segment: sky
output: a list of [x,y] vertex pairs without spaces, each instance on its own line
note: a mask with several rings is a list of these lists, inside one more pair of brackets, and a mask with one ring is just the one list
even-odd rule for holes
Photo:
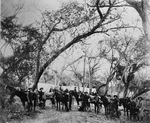
[[[43,12],[45,10],[56,10],[60,7],[62,3],[66,3],[72,1],[70,0],[2,0],[2,17],[5,16],[11,15],[14,10],[15,6],[11,6],[20,3],[24,3],[24,8],[22,12],[18,15],[20,22],[21,23],[25,25],[33,23],[34,21],[39,19],[41,16],[41,12]],[[135,20],[138,19],[139,19],[139,21],[137,25],[140,27],[142,27],[142,25],[139,17],[137,13],[134,9],[127,9],[127,11],[124,15],[124,22],[128,24],[128,23],[135,24]],[[3,44],[4,46],[4,41],[1,40],[0,42],[0,46],[1,50],[4,55],[4,56],[8,57],[8,56],[12,55],[12,51],[10,46],[4,47],[2,48]],[[53,68],[57,70],[61,69],[64,64],[65,60],[63,57],[58,57],[55,61],[54,64],[55,68]],[[74,52],[74,56],[70,59],[75,58],[73,59],[80,57],[78,56],[83,54],[82,53],[80,50],[78,52],[77,50],[75,54]],[[97,43],[95,42],[90,42],[90,44],[91,48],[95,48],[97,47]],[[103,64],[105,64],[103,69],[106,69],[106,65],[108,68],[106,61],[101,61],[106,63]],[[140,32],[134,32],[134,35],[137,36],[138,36]],[[79,66],[81,67],[84,65],[82,64]],[[83,0],[77,0],[81,2]],[[63,54],[61,55],[63,56]]]

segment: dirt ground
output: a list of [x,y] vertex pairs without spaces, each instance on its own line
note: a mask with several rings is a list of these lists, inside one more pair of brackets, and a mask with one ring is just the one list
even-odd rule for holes
[[[28,113],[21,117],[21,119],[13,119],[6,123],[133,123],[133,120],[132,122],[128,120],[122,115],[121,118],[113,118],[113,119],[107,116],[107,118],[104,114],[104,109],[101,109],[100,113],[98,115],[94,113],[94,110],[91,111],[93,112],[81,112],[77,110],[77,106],[75,105],[73,106],[72,111],[67,112],[63,111],[56,111],[56,109],[55,108],[51,108],[51,105],[49,101],[47,101],[46,105],[46,109],[41,110],[37,109],[36,113],[32,113],[28,114]],[[92,108],[94,108],[93,106]],[[144,121],[143,123],[145,123]]]

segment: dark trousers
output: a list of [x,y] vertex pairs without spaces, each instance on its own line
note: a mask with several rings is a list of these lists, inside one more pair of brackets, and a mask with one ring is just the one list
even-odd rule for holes
[[99,104],[97,103],[95,103],[95,113],[97,113],[98,115],[99,111]]
[[68,102],[65,102],[65,110],[68,111],[69,111],[68,104]]
[[70,98],[69,103],[69,110],[71,110],[72,102],[72,98]]

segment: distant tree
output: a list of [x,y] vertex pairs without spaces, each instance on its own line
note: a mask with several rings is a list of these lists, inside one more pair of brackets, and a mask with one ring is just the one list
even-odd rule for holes
[[[16,19],[16,16],[10,16],[2,19],[1,24],[1,29],[2,27],[1,33],[2,37],[1,38],[5,41],[5,45],[4,46],[10,45],[13,51],[13,56],[7,57],[9,58],[2,57],[0,63],[1,61],[1,66],[3,70],[2,76],[4,77],[4,82],[10,82],[10,84],[18,85],[29,75],[33,74],[34,64],[34,46],[30,44],[30,41],[23,38],[26,33],[26,27],[23,27],[22,25],[15,23]],[[32,36],[28,34],[29,38],[36,38],[37,35],[33,27],[31,30],[30,28],[30,33],[32,33]]]

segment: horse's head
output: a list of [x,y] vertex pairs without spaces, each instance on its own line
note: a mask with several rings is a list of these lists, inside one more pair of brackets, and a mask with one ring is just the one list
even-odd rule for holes
[[14,87],[9,85],[6,85],[4,89],[6,92],[10,94],[10,99],[11,101],[16,94],[18,96],[19,94],[19,97],[23,94],[19,92],[22,92],[20,91]]

